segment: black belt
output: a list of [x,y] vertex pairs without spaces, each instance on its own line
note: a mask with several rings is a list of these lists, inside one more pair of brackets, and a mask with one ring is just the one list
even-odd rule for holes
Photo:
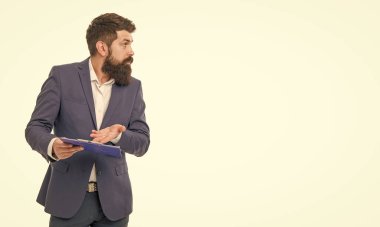
[[97,187],[97,183],[95,182],[89,182],[87,187],[87,191],[90,192],[94,192],[98,191]]

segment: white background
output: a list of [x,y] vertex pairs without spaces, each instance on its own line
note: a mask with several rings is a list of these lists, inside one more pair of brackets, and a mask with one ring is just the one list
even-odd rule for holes
[[380,141],[379,20],[380,4],[376,1],[298,0],[239,0],[151,1],[147,0],[109,1],[25,1],[3,2],[0,7],[1,47],[0,65],[1,129],[0,201],[1,205],[0,219],[3,226],[47,226],[49,217],[35,200],[47,166],[46,161],[36,152],[31,150],[24,138],[24,130],[34,107],[37,95],[52,66],[84,60],[88,55],[85,33],[90,20],[103,13],[115,12],[133,20],[137,27],[134,37],[135,61],[133,65],[134,76],[142,80],[148,122],[151,128],[151,148],[143,158],[127,157],[134,195],[134,211],[130,219],[130,227],[162,226],[169,227],[217,226],[222,227],[329,227],[380,226]]

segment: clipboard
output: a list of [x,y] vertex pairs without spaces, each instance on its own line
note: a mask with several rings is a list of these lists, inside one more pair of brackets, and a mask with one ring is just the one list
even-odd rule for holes
[[121,150],[120,146],[116,146],[108,145],[81,139],[72,139],[64,137],[59,137],[63,142],[74,145],[81,146],[85,149],[84,150],[114,157],[119,158],[123,157],[122,156],[121,154]]

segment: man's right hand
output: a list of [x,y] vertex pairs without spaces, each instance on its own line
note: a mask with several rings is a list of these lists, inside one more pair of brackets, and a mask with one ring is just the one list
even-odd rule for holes
[[56,156],[58,160],[66,159],[69,158],[77,152],[82,151],[83,151],[83,147],[81,146],[75,146],[71,144],[64,143],[63,141],[58,138],[53,142],[53,148],[52,153],[55,158]]

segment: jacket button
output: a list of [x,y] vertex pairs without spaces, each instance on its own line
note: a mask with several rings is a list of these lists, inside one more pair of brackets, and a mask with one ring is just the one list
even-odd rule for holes
[[96,175],[97,174],[99,176],[103,173],[101,171],[97,171]]

